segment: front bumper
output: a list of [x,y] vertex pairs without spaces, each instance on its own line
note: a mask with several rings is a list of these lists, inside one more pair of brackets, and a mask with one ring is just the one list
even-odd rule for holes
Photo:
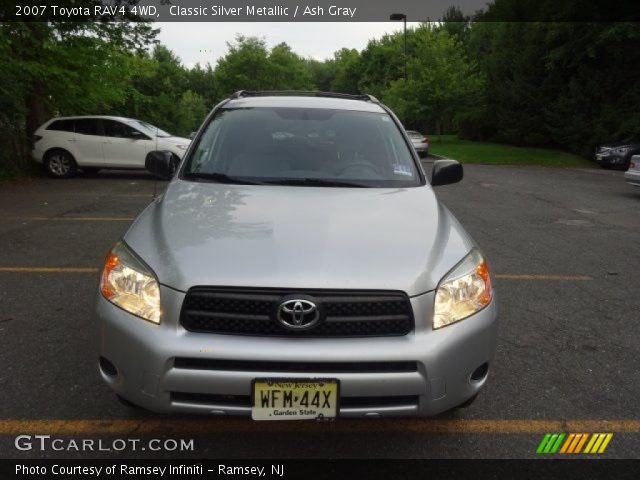
[[[476,380],[471,378],[473,371],[491,361],[495,347],[497,332],[495,301],[483,310],[463,321],[435,331],[430,328],[434,292],[411,298],[417,330],[403,337],[334,338],[270,338],[186,332],[178,323],[184,293],[161,286],[163,317],[161,325],[154,325],[129,314],[99,296],[96,309],[100,356],[108,360],[117,370],[116,374],[100,369],[101,378],[117,393],[137,405],[158,412],[175,412],[226,415],[251,415],[250,405],[241,401],[251,396],[251,383],[254,378],[274,377],[297,378],[323,377],[340,379],[341,385],[341,398],[354,397],[365,400],[361,406],[347,401],[340,409],[340,416],[349,417],[374,416],[431,416],[455,407],[477,394],[486,381],[487,373]],[[415,371],[369,373],[311,372],[296,373],[276,371],[265,372],[240,369],[185,368],[174,363],[176,357],[205,360],[272,362],[417,362]],[[385,399],[384,404],[368,405],[366,398]],[[394,396],[403,400],[394,403]]]

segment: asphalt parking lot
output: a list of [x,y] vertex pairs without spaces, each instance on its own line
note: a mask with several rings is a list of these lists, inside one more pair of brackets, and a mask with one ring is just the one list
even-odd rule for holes
[[[0,185],[0,360],[0,454],[3,458],[74,457],[141,457],[141,452],[62,452],[16,451],[13,438],[21,433],[46,434],[68,438],[195,438],[194,452],[144,453],[145,456],[234,458],[361,457],[385,458],[473,457],[532,458],[545,432],[614,432],[614,436],[604,456],[615,458],[640,458],[640,357],[638,353],[640,226],[640,191],[625,184],[621,172],[600,170],[468,165],[461,184],[437,188],[438,194],[485,251],[496,277],[500,322],[499,344],[487,387],[471,407],[433,419],[344,421],[329,423],[254,423],[249,420],[194,417],[165,417],[133,411],[119,404],[110,390],[98,380],[92,325],[92,311],[98,273],[104,255],[141,210],[152,200],[155,181],[145,173],[104,173],[63,181],[39,178],[26,182]],[[165,184],[157,182],[159,193]]]

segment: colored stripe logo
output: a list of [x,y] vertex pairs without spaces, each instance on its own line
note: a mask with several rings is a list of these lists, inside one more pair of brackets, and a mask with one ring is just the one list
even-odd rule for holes
[[535,453],[542,454],[603,454],[613,436],[613,433],[547,433],[543,438],[538,447]]

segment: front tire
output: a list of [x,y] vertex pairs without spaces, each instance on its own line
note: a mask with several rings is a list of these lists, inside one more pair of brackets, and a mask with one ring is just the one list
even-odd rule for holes
[[72,155],[65,151],[61,150],[54,150],[47,153],[44,159],[44,165],[45,169],[49,175],[55,178],[69,178],[75,175],[77,171],[77,166],[75,160]]

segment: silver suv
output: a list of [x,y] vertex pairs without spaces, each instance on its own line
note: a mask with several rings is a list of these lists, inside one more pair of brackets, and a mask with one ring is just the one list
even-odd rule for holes
[[150,152],[146,164],[151,173],[171,179],[165,194],[149,205],[107,255],[97,297],[100,375],[124,402],[155,411],[250,416],[257,420],[283,420],[343,417],[430,416],[471,402],[486,381],[496,341],[496,307],[487,262],[465,230],[435,196],[432,186],[456,182],[462,178],[462,168],[456,161],[435,161],[430,183],[406,133],[393,113],[373,97],[309,92],[240,92],[216,106],[201,127],[179,166],[168,152]]

